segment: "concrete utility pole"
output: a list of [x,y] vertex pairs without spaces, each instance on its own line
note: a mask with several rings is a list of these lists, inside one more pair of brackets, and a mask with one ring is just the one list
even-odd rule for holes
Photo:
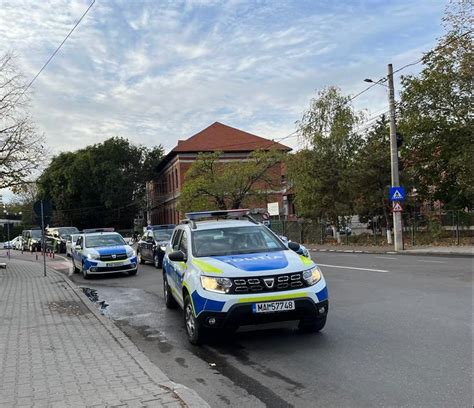
[[[392,64],[388,64],[388,86],[389,90],[388,94],[389,98],[390,122],[390,139],[391,161],[391,181],[392,187],[400,187],[399,180],[398,153],[396,130],[395,107],[394,79],[393,78],[393,68]],[[393,215],[394,245],[395,252],[403,249],[402,224],[402,219],[401,212],[395,212],[394,210]],[[393,202],[392,206],[396,204]]]

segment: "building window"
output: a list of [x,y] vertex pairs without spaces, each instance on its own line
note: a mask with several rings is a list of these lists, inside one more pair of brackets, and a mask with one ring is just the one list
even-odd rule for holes
[[178,172],[176,168],[175,169],[175,188],[178,189]]

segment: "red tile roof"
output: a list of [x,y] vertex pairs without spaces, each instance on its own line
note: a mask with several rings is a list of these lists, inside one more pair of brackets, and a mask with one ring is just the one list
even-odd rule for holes
[[223,124],[218,122],[213,123],[213,124],[186,140],[179,140],[177,146],[169,153],[192,152],[200,152],[221,151],[225,152],[234,151],[251,151],[260,149],[265,150],[272,148],[289,152],[291,148],[279,143],[246,132]]

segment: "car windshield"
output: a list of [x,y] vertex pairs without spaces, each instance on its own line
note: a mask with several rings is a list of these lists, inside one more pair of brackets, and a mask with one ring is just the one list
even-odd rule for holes
[[100,247],[112,246],[123,245],[127,245],[123,239],[120,235],[116,234],[102,234],[100,235],[86,236],[85,241],[85,246],[89,248]]
[[41,235],[41,230],[32,230],[31,232],[31,236],[34,238],[41,238],[42,234]]
[[194,256],[199,257],[240,254],[276,251],[287,249],[282,242],[277,239],[265,226],[254,226],[242,227],[222,228],[197,231],[193,231],[192,236],[192,244]]
[[154,239],[157,241],[169,241],[171,237],[173,230],[169,230],[163,229],[165,230],[157,230],[153,231]]

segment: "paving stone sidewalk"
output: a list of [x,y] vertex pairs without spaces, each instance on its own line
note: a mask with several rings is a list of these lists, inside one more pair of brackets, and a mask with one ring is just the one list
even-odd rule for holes
[[48,269],[48,276],[44,277],[41,265],[29,261],[9,260],[6,269],[0,269],[0,407],[190,407],[209,407],[194,391],[170,381],[162,371],[148,360],[122,332],[107,318],[100,315],[89,301],[72,282],[57,272]]

